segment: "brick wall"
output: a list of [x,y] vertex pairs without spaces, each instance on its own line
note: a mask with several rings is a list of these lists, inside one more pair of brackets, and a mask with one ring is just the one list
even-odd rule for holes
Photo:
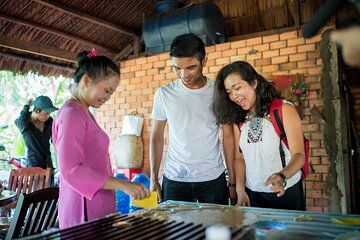
[[[311,139],[311,171],[306,181],[307,206],[309,211],[328,211],[328,199],[324,192],[329,165],[327,153],[324,146],[323,133],[324,128],[323,124],[314,122],[310,113],[310,109],[314,104],[321,109],[323,105],[320,83],[322,66],[319,50],[319,43],[321,39],[319,35],[310,39],[305,39],[299,36],[297,31],[288,32],[215,45],[207,47],[208,61],[203,73],[210,78],[214,79],[219,69],[227,64],[239,60],[246,60],[255,67],[258,72],[268,79],[273,75],[286,75],[298,73],[304,75],[304,80],[308,83],[310,94],[303,102],[303,128],[305,135]],[[145,151],[144,156],[144,171],[149,174],[149,140],[151,129],[151,114],[153,97],[157,88],[175,79],[175,75],[172,71],[168,53],[148,57],[144,57],[126,61],[120,63],[121,73],[119,87],[107,104],[97,111],[97,117],[101,125],[109,135],[111,140],[111,154],[116,136],[121,130],[123,116],[135,110],[144,116],[143,138]]]

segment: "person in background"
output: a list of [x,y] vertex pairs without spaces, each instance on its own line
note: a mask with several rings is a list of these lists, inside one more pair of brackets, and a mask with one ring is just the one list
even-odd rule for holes
[[[46,96],[38,96],[34,102],[31,98],[24,107],[20,114],[19,118],[15,119],[15,124],[20,131],[23,137],[25,144],[27,148],[27,161],[26,166],[30,167],[53,168],[50,149],[50,140],[52,136],[52,125],[53,119],[49,114],[53,112],[59,108],[54,107],[52,102],[50,98]],[[29,112],[30,108],[34,103],[34,108],[32,112]]]
[[[202,72],[206,62],[204,42],[192,33],[178,36],[172,41],[170,52],[173,70],[179,78],[174,81],[159,88],[155,94],[152,115],[152,129],[150,143],[151,182],[150,189],[158,192],[159,200],[174,200],[191,202],[196,201],[204,203],[228,204],[229,193],[225,176],[225,169],[221,155],[220,127],[210,109],[214,87],[214,81],[204,76]],[[229,139],[225,134],[223,135],[225,156],[228,169],[233,196],[236,195],[234,186],[235,182],[233,167],[234,152],[228,152],[228,146],[234,143],[231,138],[232,143],[226,144]],[[169,131],[169,144],[164,164],[163,180],[161,188],[158,180],[164,145],[164,134],[166,123],[168,123]]]
[[[305,160],[303,137],[300,118],[294,106],[283,100],[282,107],[283,123],[290,151],[283,145],[285,155],[286,167],[283,168],[279,149],[280,139],[275,130],[268,115],[272,100],[280,98],[280,93],[256,71],[248,62],[239,61],[230,64],[221,69],[217,75],[215,83],[214,100],[212,108],[218,122],[224,124],[234,124],[234,140],[237,146],[235,166],[236,180],[236,188],[238,199],[237,205],[247,206],[299,210],[305,210],[305,205],[301,177],[301,169]],[[242,123],[241,131],[237,127]]]
[[72,98],[65,102],[55,117],[53,125],[53,141],[58,158],[60,173],[59,220],[60,228],[65,228],[101,217],[115,212],[115,189],[121,190],[135,199],[141,199],[149,196],[149,189],[141,184],[118,179],[113,177],[108,151],[109,145],[109,139],[106,133],[102,130],[89,110],[89,107],[99,108],[110,99],[111,95],[115,92],[119,82],[119,68],[111,59],[100,55],[94,50],[89,52],[85,51],[79,54],[77,60],[78,66],[74,75],[75,86],[73,90]]

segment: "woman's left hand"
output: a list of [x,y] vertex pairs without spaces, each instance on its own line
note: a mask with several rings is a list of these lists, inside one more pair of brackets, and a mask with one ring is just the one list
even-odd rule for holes
[[276,193],[277,193],[277,197],[281,197],[285,192],[284,185],[284,181],[280,175],[276,173],[274,173],[269,177],[265,183],[265,186],[272,185],[271,190]]

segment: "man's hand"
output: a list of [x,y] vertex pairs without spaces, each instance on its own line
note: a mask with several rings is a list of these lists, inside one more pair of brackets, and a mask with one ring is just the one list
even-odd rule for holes
[[158,201],[161,202],[162,200],[161,187],[158,181],[151,180],[150,185],[150,191],[157,191],[158,195]]
[[236,206],[250,206],[250,201],[248,196],[244,189],[237,189],[237,202]]
[[229,192],[230,202],[233,207],[236,203],[237,201],[237,196],[235,187],[229,186]]
[[33,99],[32,98],[28,100],[27,103],[28,106],[32,106],[33,104]]

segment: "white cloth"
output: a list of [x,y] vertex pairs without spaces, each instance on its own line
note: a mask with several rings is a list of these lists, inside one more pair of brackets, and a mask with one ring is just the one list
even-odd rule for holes
[[[240,147],[242,151],[246,165],[246,187],[253,191],[262,192],[271,192],[271,185],[263,186],[267,179],[271,174],[279,172],[283,169],[279,149],[280,138],[277,134],[270,120],[264,117],[261,126],[262,124],[262,138],[257,142],[248,141],[248,133],[250,126],[250,121],[246,121],[242,126],[240,140]],[[298,171],[297,173],[287,180],[287,184],[285,189],[288,189],[299,181],[301,176],[301,171]],[[282,141],[282,146],[285,153],[285,159],[287,165],[291,157],[290,152]]]
[[200,182],[213,180],[219,177],[223,173],[225,169],[221,155],[222,146],[219,137],[220,129],[212,112],[210,107],[212,103],[214,86],[214,81],[207,79],[206,85],[199,89],[189,89],[179,79],[159,88],[155,94],[152,115],[152,119],[159,120],[167,120],[169,131],[169,144],[167,153],[165,159],[164,174],[167,178],[175,181],[188,182]]

